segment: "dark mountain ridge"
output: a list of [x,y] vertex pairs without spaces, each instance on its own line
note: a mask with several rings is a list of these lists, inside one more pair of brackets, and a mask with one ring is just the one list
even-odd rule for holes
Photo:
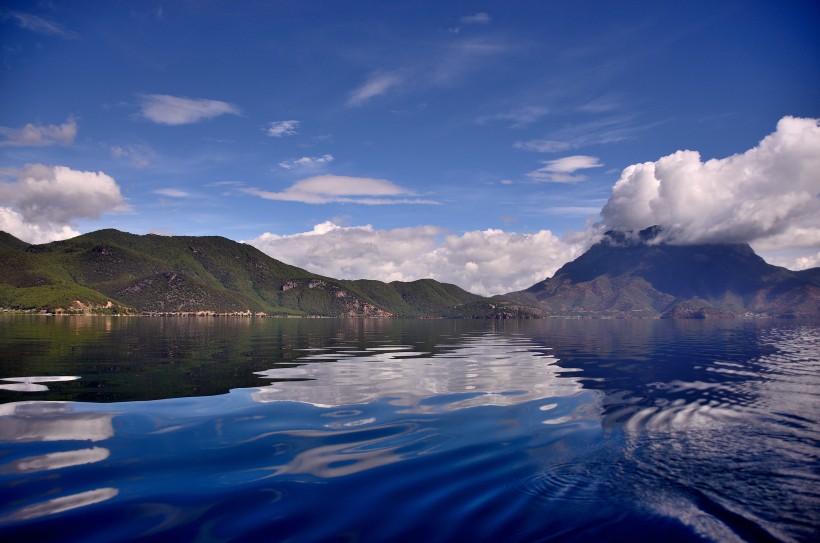
[[715,244],[681,245],[660,241],[662,232],[658,226],[637,232],[608,231],[602,239],[577,259],[564,265],[553,276],[523,291],[506,295],[517,302],[537,305],[548,315],[579,316],[593,314],[614,316],[675,317],[724,317],[744,315],[793,316],[820,315],[820,267],[797,272],[766,263],[748,244]]

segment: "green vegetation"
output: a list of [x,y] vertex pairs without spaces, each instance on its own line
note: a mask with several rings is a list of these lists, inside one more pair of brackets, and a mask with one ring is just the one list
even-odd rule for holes
[[455,286],[430,280],[385,283],[367,280],[345,281],[319,276],[269,257],[254,247],[219,237],[136,235],[109,229],[42,245],[29,245],[4,232],[0,232],[0,307],[7,309],[95,313],[187,313],[191,312],[254,313],[289,316],[500,317],[495,309],[498,305]]

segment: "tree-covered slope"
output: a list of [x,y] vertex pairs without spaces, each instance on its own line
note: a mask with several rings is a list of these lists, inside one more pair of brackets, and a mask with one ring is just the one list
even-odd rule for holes
[[5,233],[0,238],[0,307],[27,309],[81,308],[91,306],[115,311],[127,308],[140,312],[259,312],[284,315],[437,317],[495,316],[495,305],[458,287],[430,280],[386,283],[365,280],[343,281],[317,275],[274,259],[253,247],[216,236],[199,237],[183,236],[135,235],[110,229],[90,233],[67,240],[40,245],[29,245]]

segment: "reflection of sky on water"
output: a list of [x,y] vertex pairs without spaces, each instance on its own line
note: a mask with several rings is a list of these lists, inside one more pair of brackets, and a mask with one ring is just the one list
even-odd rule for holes
[[434,413],[488,405],[508,406],[541,399],[572,396],[582,391],[582,385],[568,374],[572,371],[556,365],[557,359],[549,354],[547,349],[523,338],[489,334],[465,338],[463,343],[446,348],[444,353],[432,355],[406,346],[373,347],[363,351],[312,352],[294,361],[297,366],[274,368],[257,374],[280,382],[256,390],[250,396],[258,402],[292,401],[327,407],[362,404],[384,399],[392,405],[403,407],[410,413]]
[[[640,519],[631,535],[645,529],[642,520],[673,519],[711,540],[799,539],[813,528],[806,515],[817,515],[816,479],[820,328],[729,323],[510,323],[494,328],[448,329],[462,323],[444,323],[436,336],[417,323],[385,323],[385,335],[359,334],[360,323],[319,323],[335,335],[309,334],[311,341],[275,338],[272,324],[265,321],[239,349],[254,359],[257,381],[231,387],[231,393],[116,403],[18,402],[0,406],[0,527],[74,523],[78,534],[90,522],[116,526],[141,521],[149,534],[171,522],[190,522],[192,540],[203,510],[210,526],[264,526],[271,533],[303,533],[280,519],[292,515],[326,540],[354,526],[386,526],[368,512],[383,511],[384,503],[407,504],[410,510],[396,519],[422,532],[419,519],[438,514],[452,526],[476,526],[471,504],[487,505],[485,519],[511,519],[491,534],[507,534],[531,513],[560,529],[583,526],[627,517]],[[232,361],[239,368],[250,362]]]

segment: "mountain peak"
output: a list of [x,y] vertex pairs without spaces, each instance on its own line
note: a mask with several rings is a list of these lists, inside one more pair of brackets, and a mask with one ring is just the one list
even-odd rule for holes
[[667,240],[669,236],[669,232],[659,225],[655,225],[636,232],[633,230],[609,230],[605,232],[602,242],[612,246],[632,246],[636,245],[660,243]]
[[820,314],[820,290],[810,274],[802,274],[769,264],[759,257],[748,244],[689,244],[675,243],[671,232],[658,225],[637,232],[633,231],[610,230],[584,254],[561,267],[554,276],[528,288],[523,296],[534,296],[547,314],[641,316],[680,315],[673,310],[679,306],[686,307],[686,314],[704,315],[752,314],[783,315]]

